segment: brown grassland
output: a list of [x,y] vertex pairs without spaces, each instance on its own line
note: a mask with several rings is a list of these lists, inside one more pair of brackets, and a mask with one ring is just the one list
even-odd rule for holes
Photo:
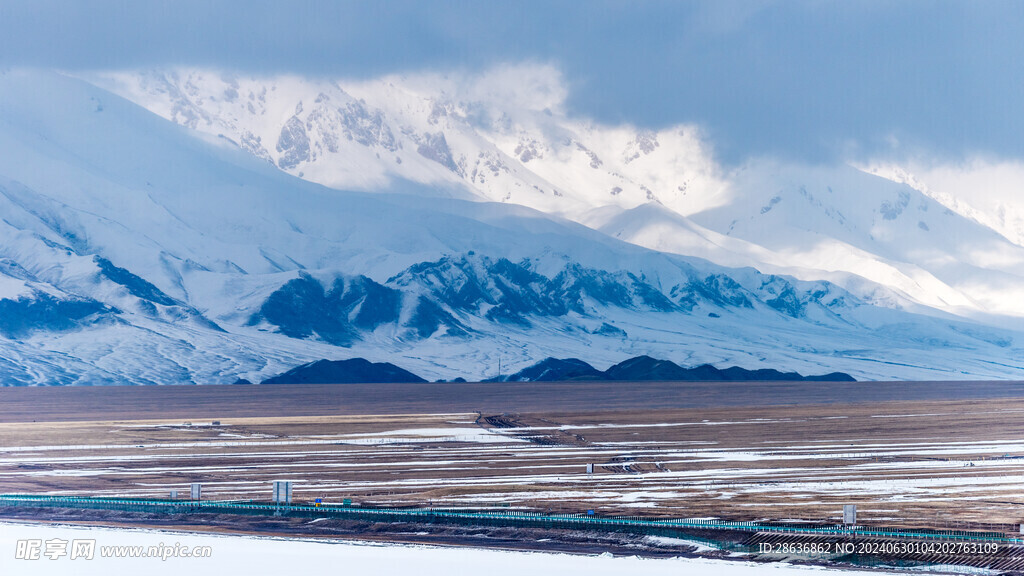
[[186,498],[190,482],[202,482],[205,499],[268,499],[272,480],[292,479],[296,501],[354,502],[382,506],[511,507],[564,512],[595,509],[604,514],[838,522],[843,504],[857,503],[862,524],[1011,530],[1024,519],[1024,403],[1014,388],[954,385],[934,399],[890,399],[891,391],[872,385],[822,396],[823,383],[801,383],[787,399],[797,403],[772,402],[782,385],[748,384],[747,403],[721,391],[721,383],[616,383],[535,385],[436,385],[240,386],[132,388],[0,389],[0,493],[62,494],[166,498],[173,489]]

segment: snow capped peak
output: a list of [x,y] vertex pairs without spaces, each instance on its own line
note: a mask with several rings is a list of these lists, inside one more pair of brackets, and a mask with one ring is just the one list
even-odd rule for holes
[[969,162],[947,165],[930,162],[914,162],[905,166],[891,163],[875,163],[858,165],[859,169],[895,182],[903,183],[928,196],[952,211],[996,231],[1015,244],[1024,246],[1024,208],[1020,201],[1020,193],[1024,188],[1024,166],[1020,162],[975,160]]
[[662,202],[687,215],[705,209],[723,184],[696,127],[679,126],[656,132],[627,126],[605,126],[566,115],[563,105],[567,92],[558,69],[545,65],[502,66],[477,74],[420,74],[355,81],[304,80],[292,77],[256,78],[185,69],[97,74],[90,79],[175,122],[214,135],[223,134],[245,149],[290,173],[331,187],[382,190],[396,178],[432,185],[458,185],[478,199],[521,204],[573,219],[591,208],[611,205],[629,208],[648,202]]

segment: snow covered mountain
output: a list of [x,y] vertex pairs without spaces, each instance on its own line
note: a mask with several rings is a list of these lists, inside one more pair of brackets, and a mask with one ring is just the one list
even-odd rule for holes
[[[946,308],[984,309],[978,299],[956,300],[967,288],[950,284],[957,273],[975,273],[943,257],[960,249],[956,243],[937,244],[936,262],[919,258],[916,265],[954,292],[933,306],[915,291],[844,270],[792,265],[808,254],[809,233],[785,240],[807,222],[848,219],[836,251],[885,252],[897,278],[917,271],[901,267],[917,255],[901,241],[896,224],[912,216],[928,226],[990,241],[1014,258],[1016,246],[969,221],[922,203],[904,186],[889,184],[872,190],[886,205],[818,201],[820,178],[789,188],[765,187],[766,199],[735,206],[735,183],[721,180],[688,130],[645,135],[579,124],[559,132],[549,122],[565,120],[554,108],[523,111],[522,120],[490,118],[491,132],[476,129],[486,112],[448,100],[431,103],[399,84],[367,83],[359,89],[323,84],[299,104],[291,97],[314,84],[291,79],[275,86],[222,77],[176,81],[196,88],[187,101],[152,76],[134,77],[156,97],[145,109],[90,83],[49,72],[8,71],[0,75],[0,372],[4,384],[227,383],[243,377],[254,382],[314,359],[359,357],[392,362],[428,378],[493,377],[499,359],[513,371],[547,357],[582,357],[601,369],[642,353],[690,366],[706,363],[815,373],[842,371],[860,378],[1020,378],[1021,333],[948,314]],[[620,191],[577,184],[577,158],[594,185],[620,184]],[[885,181],[853,171],[843,186]],[[544,134],[534,147],[517,150],[524,134]],[[880,211],[878,227],[863,223],[873,211]],[[388,106],[370,104],[375,90]],[[515,127],[529,119],[537,132]],[[673,193],[658,182],[678,182]]]
[[847,166],[802,166],[757,159],[734,171],[718,168],[698,128],[684,125],[657,131],[602,125],[565,114],[566,90],[556,70],[542,66],[501,67],[477,77],[450,75],[393,76],[363,81],[315,81],[292,77],[253,78],[188,69],[95,75],[92,79],[170,120],[202,132],[227,137],[243,149],[291,174],[339,189],[388,190],[390,181],[405,180],[420,183],[440,194],[522,205],[575,221],[644,247],[810,280],[829,280],[867,300],[890,306],[901,300],[972,317],[1024,316],[1024,246],[1020,238],[965,203],[951,200]]

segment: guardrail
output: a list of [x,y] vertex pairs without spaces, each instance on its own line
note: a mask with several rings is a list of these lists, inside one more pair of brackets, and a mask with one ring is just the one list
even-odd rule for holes
[[906,530],[902,529],[853,527],[839,525],[814,527],[701,519],[652,519],[639,516],[607,517],[584,513],[570,514],[546,514],[522,511],[469,511],[452,508],[422,508],[406,509],[353,506],[286,504],[270,504],[253,501],[202,501],[7,494],[0,496],[0,506],[55,507],[133,511],[164,513],[219,512],[249,514],[297,514],[309,516],[400,521],[454,521],[507,525],[532,525],[552,527],[623,529],[640,532],[692,529],[888,538],[927,539],[995,542],[1010,544],[1024,544],[1024,539],[1009,537],[1001,533],[941,530]]

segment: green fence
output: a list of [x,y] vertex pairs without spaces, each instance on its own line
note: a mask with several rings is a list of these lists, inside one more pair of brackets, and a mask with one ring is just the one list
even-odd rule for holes
[[941,530],[910,530],[840,526],[806,526],[696,519],[655,519],[638,516],[610,517],[582,513],[574,514],[545,514],[522,511],[470,511],[454,508],[423,508],[407,509],[325,505],[283,504],[278,505],[252,501],[202,501],[27,495],[0,495],[0,506],[51,507],[113,510],[158,513],[230,513],[252,515],[295,515],[315,517],[358,519],[377,521],[445,522],[507,526],[531,526],[557,528],[598,529],[656,534],[665,534],[686,530],[711,530],[861,537],[927,539],[996,542],[1010,544],[1024,544],[1024,539],[1009,537],[1002,533]]

